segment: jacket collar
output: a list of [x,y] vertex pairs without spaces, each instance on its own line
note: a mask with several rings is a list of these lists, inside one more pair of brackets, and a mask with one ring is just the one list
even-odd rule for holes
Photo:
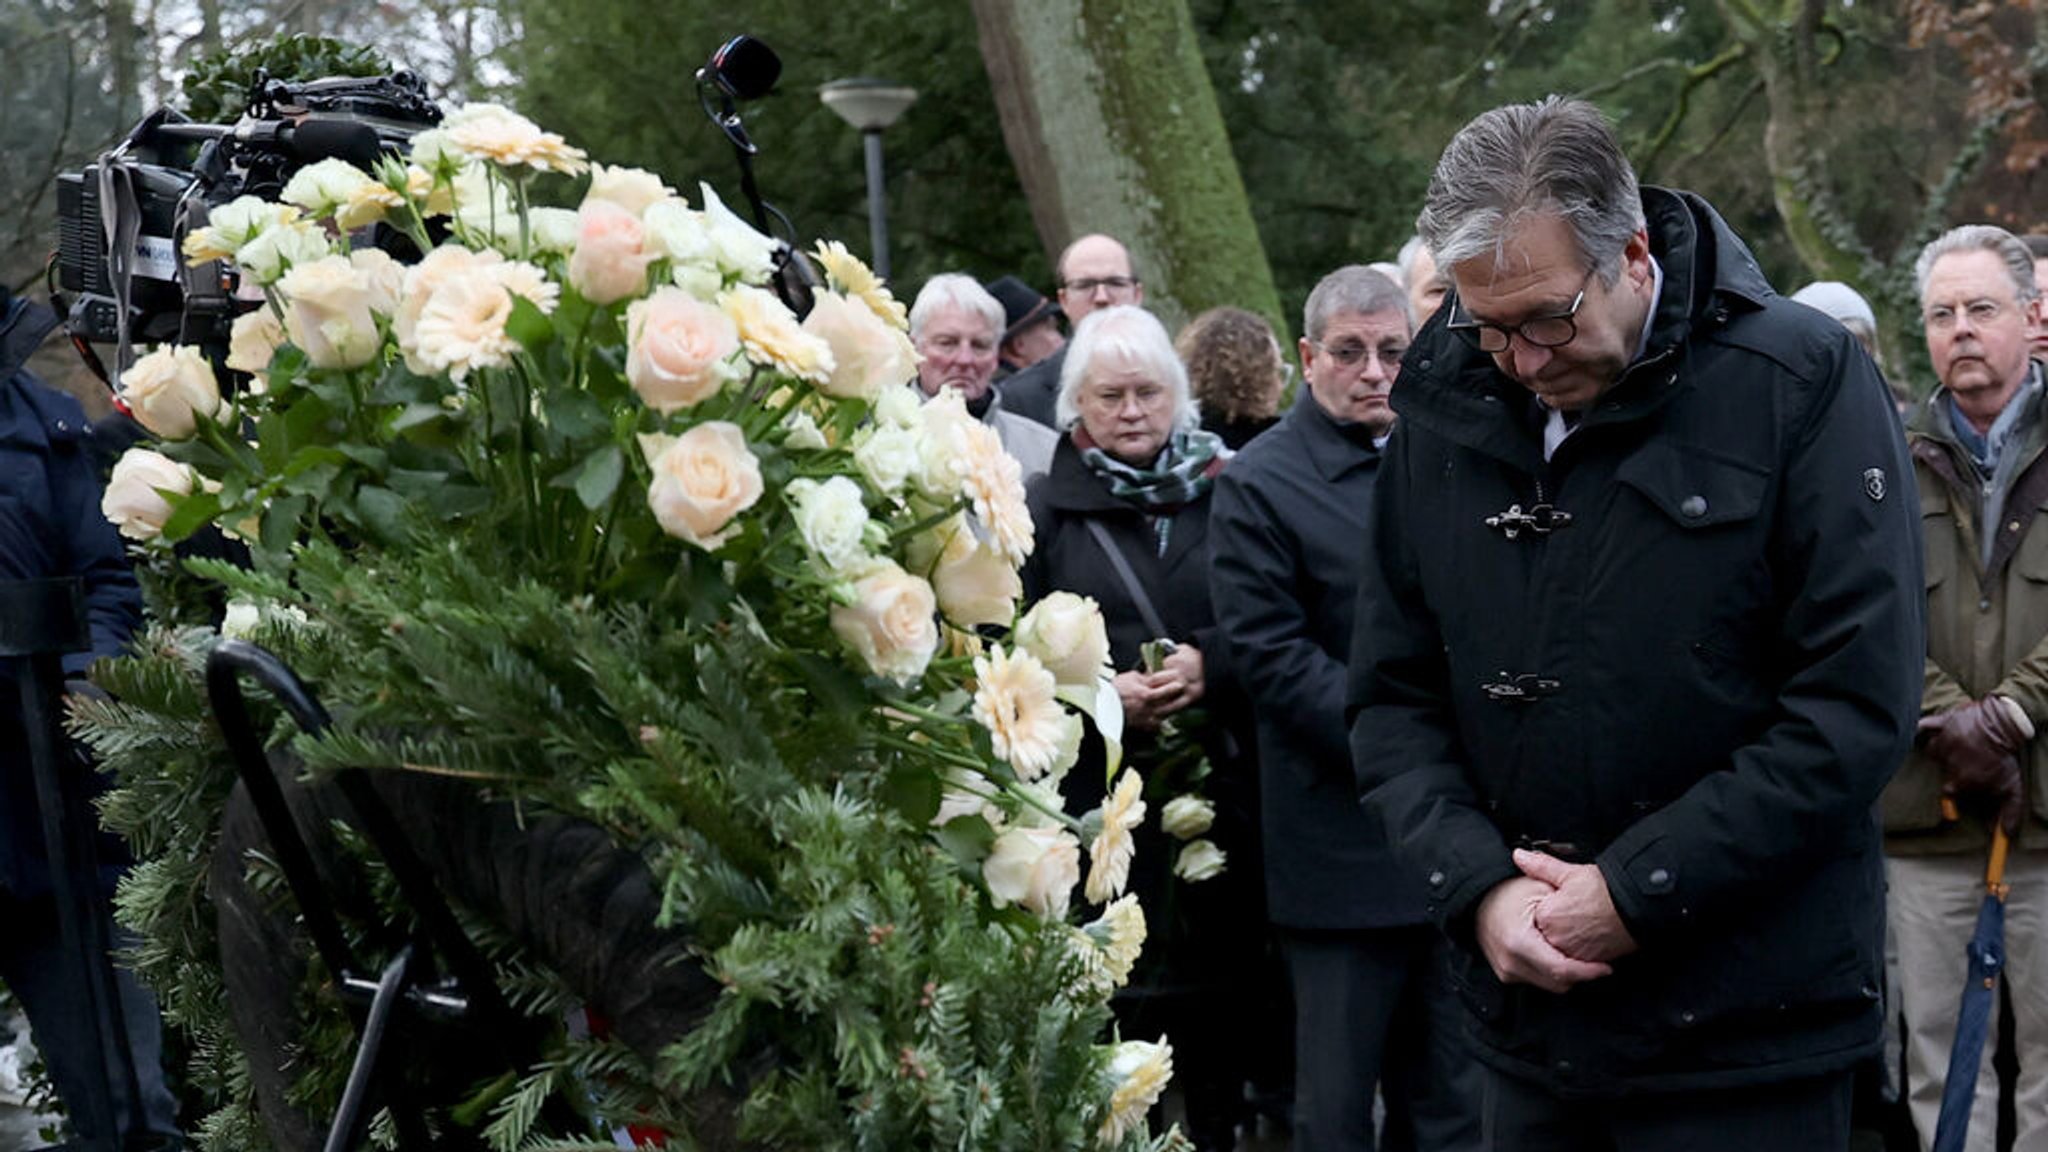
[[49,308],[25,299],[0,296],[5,302],[4,309],[0,309],[0,380],[10,377],[23,368],[32,354],[59,324],[58,316]]
[[[1601,398],[1581,427],[1637,421],[1659,410],[1690,383],[1683,370],[1686,347],[1700,335],[1726,324],[1737,313],[1758,310],[1773,292],[1747,247],[1707,202],[1692,194],[1644,185],[1641,191],[1651,252],[1663,270],[1664,286],[1653,308],[1648,349]],[[1522,418],[1528,393],[1496,369],[1490,356],[1464,344],[1444,327],[1456,290],[1420,332],[1410,354],[1416,371],[1404,372],[1391,400],[1399,416],[1467,446],[1532,471],[1542,464],[1540,433]]]
[[1320,477],[1327,482],[1333,482],[1351,471],[1376,464],[1380,457],[1380,449],[1353,439],[1344,429],[1317,401],[1304,384],[1293,405],[1283,419],[1286,424],[1296,429],[1307,456]]

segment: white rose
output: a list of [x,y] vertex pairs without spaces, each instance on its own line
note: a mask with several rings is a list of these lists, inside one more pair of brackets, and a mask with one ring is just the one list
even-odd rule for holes
[[709,235],[703,214],[692,209],[681,199],[665,199],[648,206],[641,215],[648,250],[676,265],[699,265],[713,278],[712,292],[721,284],[714,264]]
[[540,207],[529,210],[529,237],[533,248],[539,252],[565,255],[573,252],[580,226],[580,219],[574,210],[551,207]]
[[1175,875],[1190,883],[1199,882],[1213,877],[1223,872],[1226,862],[1225,853],[1210,840],[1198,839],[1184,845],[1177,856],[1173,869]]
[[920,427],[920,414],[923,404],[924,397],[907,383],[904,387],[884,390],[875,402],[875,415],[879,423],[886,427],[915,430]]
[[904,490],[919,466],[918,438],[911,429],[889,425],[877,425],[864,429],[857,435],[852,453],[855,464],[871,486],[883,495],[896,496]]
[[189,439],[197,431],[197,416],[218,417],[223,403],[211,365],[197,347],[163,346],[138,359],[120,378],[120,395],[135,419],[156,436],[171,440]]
[[904,333],[884,323],[863,301],[829,292],[815,293],[813,308],[803,321],[804,329],[825,340],[833,349],[834,371],[819,384],[820,391],[837,398],[874,401],[885,388],[902,385],[916,370],[917,354]]
[[245,640],[253,636],[261,622],[261,611],[253,602],[235,598],[228,603],[219,628],[220,635],[229,639]]
[[273,284],[293,267],[314,262],[331,254],[332,250],[327,238],[317,227],[301,222],[295,222],[267,229],[235,251],[233,259],[245,278],[257,285]]
[[258,378],[251,383],[251,390],[260,393],[261,375],[267,371],[276,351],[285,341],[284,324],[267,304],[236,318],[230,330],[229,351],[224,363],[231,370],[248,373]]
[[939,642],[935,596],[928,582],[904,571],[892,562],[883,561],[854,583],[852,604],[834,606],[829,617],[834,633],[861,657],[871,672],[905,685],[916,682],[923,674]]
[[1019,904],[1046,920],[1063,919],[1067,913],[1072,890],[1079,881],[1079,842],[1065,829],[1014,827],[999,835],[983,865],[983,880],[998,906]]
[[942,612],[956,625],[969,628],[982,624],[1007,625],[1014,620],[1016,600],[1023,594],[1018,568],[977,541],[964,515],[958,515],[911,540],[905,558],[912,568],[932,581]]
[[805,411],[795,411],[783,420],[784,437],[783,444],[786,449],[804,451],[822,451],[830,448],[830,443],[812,416]]
[[1160,823],[1163,830],[1176,839],[1186,841],[1202,835],[1212,827],[1215,816],[1214,805],[1205,798],[1192,794],[1185,794],[1168,801],[1162,810]]
[[659,176],[641,169],[597,164],[592,166],[590,182],[583,203],[597,200],[610,201],[639,217],[648,207],[674,195],[674,191],[663,184]]
[[300,208],[271,202],[252,196],[242,196],[226,204],[208,210],[206,226],[194,230],[186,236],[182,246],[183,255],[193,264],[230,258],[265,231],[291,222],[300,215]]
[[1105,625],[1096,601],[1069,592],[1055,591],[1036,603],[1017,625],[1016,643],[1039,658],[1062,686],[1092,688],[1109,670],[1110,654]]
[[114,466],[103,495],[101,514],[127,538],[144,541],[156,538],[174,510],[164,494],[187,495],[194,489],[194,476],[189,468],[150,449],[136,447],[128,449]]
[[347,204],[366,186],[375,183],[368,174],[339,158],[327,158],[306,166],[293,175],[283,188],[280,200],[301,207],[316,217],[325,217]]
[[757,231],[724,206],[709,185],[700,183],[710,247],[716,263],[725,275],[742,283],[758,285],[767,282],[773,270],[774,241]]
[[406,270],[405,266],[380,249],[368,248],[351,251],[348,260],[361,276],[368,295],[368,304],[374,313],[389,317],[397,311],[403,293]]
[[305,350],[309,364],[318,369],[343,369],[359,367],[375,359],[382,347],[382,337],[370,308],[371,291],[368,279],[347,257],[329,256],[293,267],[277,282],[277,289],[288,301],[284,325],[294,344]]
[[862,538],[869,519],[860,486],[846,476],[833,476],[822,483],[807,479],[792,480],[788,485],[787,492],[796,525],[810,551],[822,568],[831,573],[844,573],[868,560]]

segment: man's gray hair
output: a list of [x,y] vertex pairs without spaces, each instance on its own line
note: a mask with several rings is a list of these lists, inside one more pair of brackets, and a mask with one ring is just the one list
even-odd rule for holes
[[929,278],[920,290],[909,311],[910,338],[915,344],[934,313],[943,307],[950,306],[972,315],[979,315],[987,324],[993,339],[1000,342],[1005,328],[1005,313],[1000,302],[972,276],[955,273],[942,273]]
[[2007,230],[1993,225],[1960,225],[1928,243],[1919,255],[1914,267],[1916,298],[1925,309],[1927,284],[1935,263],[1944,256],[1979,251],[1990,252],[2001,259],[2014,286],[2017,300],[2023,305],[2040,294],[2033,275],[2034,258],[2026,244]]
[[1062,364],[1055,410],[1055,425],[1062,430],[1071,429],[1078,421],[1077,397],[1089,371],[1099,361],[1110,360],[1142,370],[1152,381],[1168,385],[1174,400],[1174,427],[1184,430],[1198,429],[1200,422],[1199,406],[1192,396],[1188,375],[1163,324],[1151,313],[1135,305],[1116,305],[1092,311],[1078,324]]
[[1579,99],[1551,96],[1536,104],[1503,105],[1480,115],[1460,130],[1443,152],[1428,187],[1416,229],[1443,270],[1478,256],[1500,257],[1511,230],[1524,219],[1554,214],[1570,228],[1587,268],[1600,270],[1603,283],[1613,285],[1621,270],[1619,257],[1630,237],[1645,226],[1637,180],[1605,116],[1594,105]]
[[1430,250],[1419,234],[1408,239],[1398,251],[1395,262],[1401,273],[1400,281],[1404,287],[1414,287],[1414,276],[1416,258]]
[[1310,341],[1320,343],[1331,319],[1341,314],[1366,315],[1389,312],[1401,315],[1412,333],[1414,322],[1407,293],[1388,276],[1366,266],[1348,265],[1327,274],[1310,293],[1304,308],[1304,334]]

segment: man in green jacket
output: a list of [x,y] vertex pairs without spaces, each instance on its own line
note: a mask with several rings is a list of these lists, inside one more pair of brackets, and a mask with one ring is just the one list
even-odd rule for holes
[[[1928,349],[1940,386],[1913,416],[1909,437],[1921,501],[1927,593],[1927,657],[1920,741],[1883,795],[1892,925],[1899,951],[1909,1104],[1924,1146],[1933,1136],[1966,968],[1964,948],[1976,916],[1993,820],[2016,839],[2009,865],[2006,946],[2019,1066],[2016,1099],[2018,1149],[2048,1142],[2048,983],[2048,883],[2048,747],[2031,737],[2048,719],[2048,530],[2037,523],[2048,511],[2048,420],[2043,419],[2043,367],[2029,358],[2029,340],[2041,306],[2027,247],[2001,228],[1977,225],[1956,228],[1927,245],[1915,268]],[[1983,1060],[1967,1146],[1990,1151],[1996,1134],[1997,1072]]]

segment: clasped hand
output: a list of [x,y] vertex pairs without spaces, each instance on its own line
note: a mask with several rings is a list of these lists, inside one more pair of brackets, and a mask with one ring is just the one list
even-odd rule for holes
[[1496,976],[1504,983],[1524,983],[1559,994],[1573,985],[1611,974],[1611,962],[1638,948],[1617,912],[1597,864],[1571,864],[1543,853],[1516,849],[1512,859],[1523,875],[1501,882],[1482,899],[1474,921],[1478,942]]
[[1118,674],[1112,682],[1122,702],[1126,723],[1134,729],[1154,730],[1170,715],[1192,705],[1202,697],[1205,688],[1203,659],[1200,650],[1191,645],[1181,644],[1164,657],[1158,672],[1129,671]]

